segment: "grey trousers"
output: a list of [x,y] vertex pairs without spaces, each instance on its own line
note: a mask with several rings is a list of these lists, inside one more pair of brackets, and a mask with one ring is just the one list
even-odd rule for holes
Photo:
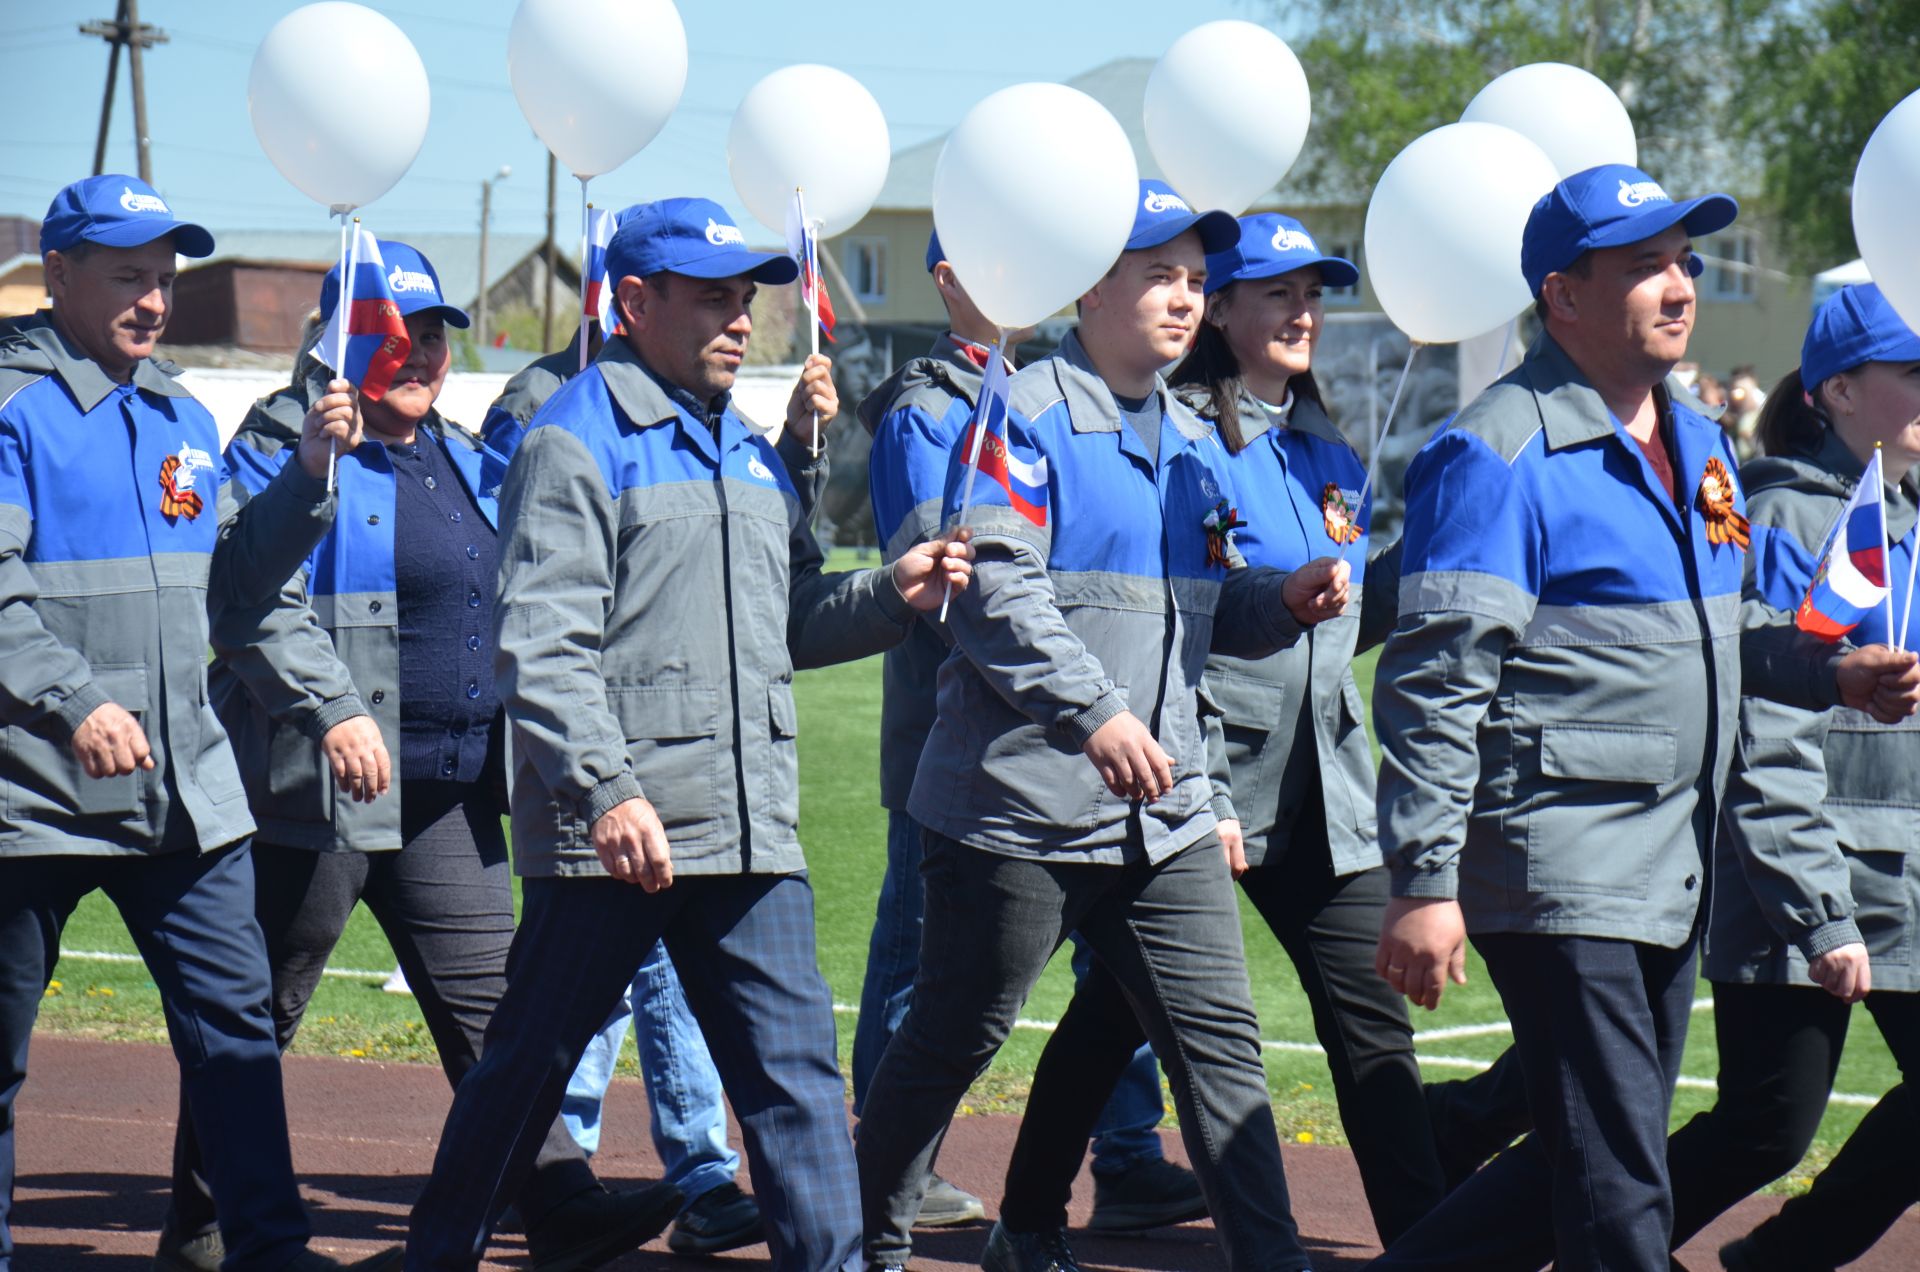
[[923,868],[925,916],[912,1008],[882,1057],[867,1094],[857,1146],[868,1263],[906,1264],[911,1231],[944,1130],[966,1090],[996,1054],[1046,963],[1070,931],[1078,931],[1117,980],[1165,1067],[1180,1115],[1182,1133],[1232,1269],[1308,1269],[1291,1214],[1245,963],[1234,888],[1215,835],[1155,867],[1142,860],[1123,866],[1051,862],[989,854],[928,831]]

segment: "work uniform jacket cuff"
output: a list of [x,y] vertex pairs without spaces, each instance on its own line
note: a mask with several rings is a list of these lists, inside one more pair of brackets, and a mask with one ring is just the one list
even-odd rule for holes
[[1848,944],[1864,944],[1864,938],[1854,918],[1844,918],[1830,921],[1813,928],[1795,940],[1800,950],[1809,961]]
[[302,728],[304,734],[317,742],[336,725],[353,718],[370,715],[358,693],[349,693],[324,703],[312,712]]
[[582,802],[582,815],[589,828],[604,814],[620,804],[632,799],[644,798],[639,781],[630,773],[623,773],[596,786]]
[[[96,682],[89,681],[65,699],[49,718],[54,732],[62,743],[70,742],[73,734],[87,717],[96,709],[112,700]],[[128,710],[141,709],[145,704],[133,704]]]
[[1117,691],[1109,691],[1087,709],[1065,716],[1060,724],[1077,746],[1083,747],[1105,723],[1126,711],[1126,704]]
[[1438,871],[1396,871],[1392,874],[1390,887],[1391,895],[1397,898],[1453,900],[1457,898],[1458,882],[1457,872],[1453,870]]

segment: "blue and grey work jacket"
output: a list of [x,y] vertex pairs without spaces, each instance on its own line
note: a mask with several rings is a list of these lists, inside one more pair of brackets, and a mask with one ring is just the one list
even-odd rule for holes
[[[206,661],[210,619],[274,613],[281,587],[332,521],[335,501],[295,463],[243,505],[235,496],[214,419],[165,368],[143,359],[123,385],[64,340],[43,312],[0,330],[0,855],[132,855],[217,849],[254,831],[232,749],[209,701]],[[70,747],[73,732],[93,710],[111,701],[135,716],[149,742],[155,767],[119,777],[88,779]]]
[[[1130,427],[1075,336],[1070,334],[1054,355],[1023,370],[1013,379],[1005,463],[1015,474],[1006,486],[983,474],[972,487],[976,560],[974,586],[953,600],[948,622],[957,646],[939,674],[937,718],[921,759],[908,810],[923,825],[971,846],[1008,855],[1115,864],[1138,858],[1161,862],[1205,837],[1216,823],[1196,691],[1210,650],[1262,656],[1301,634],[1281,598],[1282,574],[1246,568],[1229,538],[1209,528],[1207,519],[1236,504],[1227,454],[1211,430],[1155,380],[1162,416],[1157,463]],[[1151,805],[1125,801],[1111,794],[1081,748],[1103,724],[1128,710],[1152,730],[1172,764],[1174,788]],[[947,487],[946,515],[957,517],[965,475],[963,448],[957,448]]]
[[542,406],[510,466],[501,496],[500,591],[495,610],[498,688],[513,730],[512,808],[516,870],[534,876],[603,874],[589,836],[593,821],[625,799],[646,798],[662,819],[678,874],[791,873],[806,868],[796,833],[799,794],[792,671],[880,653],[903,638],[913,614],[885,570],[827,575],[793,481],[771,442],[752,432],[729,406],[701,419],[667,393],[623,341],[614,341]]
[[[1889,727],[1846,707],[1812,711],[1748,695],[1741,702],[1739,748],[1726,800],[1725,825],[1715,863],[1715,893],[1704,970],[1713,980],[1810,986],[1807,961],[1847,943],[1864,942],[1870,955],[1874,990],[1920,991],[1920,718]],[[1829,431],[1814,454],[1756,458],[1742,472],[1754,525],[1754,548],[1745,604],[1746,621],[1755,627],[1788,621],[1813,581],[1824,539],[1859,482],[1863,464]],[[1894,636],[1908,605],[1908,574],[1915,550],[1916,485],[1910,477],[1885,490]],[[1849,646],[1891,642],[1885,607],[1873,609],[1847,639]]]
[[[1665,489],[1646,455],[1555,341],[1542,334],[1519,367],[1476,399],[1422,449],[1409,469],[1398,626],[1388,638],[1376,677],[1375,720],[1385,754],[1378,795],[1380,841],[1397,896],[1459,898],[1470,933],[1513,932],[1617,938],[1676,948],[1694,934],[1736,730],[1744,646],[1740,618],[1745,504],[1728,440],[1671,379],[1655,391],[1679,495]],[[1831,691],[1833,673],[1822,654],[1797,662],[1781,653],[1772,676]]]
[[[890,562],[941,532],[943,499],[953,454],[973,411],[984,373],[949,333],[938,340],[928,355],[907,361],[861,403],[858,415],[873,437],[869,461],[869,487],[876,528],[885,559]],[[936,715],[936,678],[951,646],[939,623],[929,615],[918,622],[903,642],[884,655],[880,750],[881,805],[889,810],[905,812],[921,756]]]
[[[1248,523],[1236,540],[1249,565],[1291,570],[1317,558],[1344,554],[1352,569],[1348,610],[1309,629],[1302,639],[1262,659],[1215,654],[1208,659],[1202,702],[1220,713],[1209,734],[1216,787],[1231,793],[1226,815],[1241,821],[1248,864],[1260,865],[1271,848],[1286,852],[1287,824],[1309,798],[1322,803],[1332,873],[1346,876],[1381,864],[1375,833],[1375,763],[1364,725],[1366,713],[1350,666],[1356,651],[1378,644],[1397,618],[1398,544],[1368,562],[1372,499],[1357,507],[1367,469],[1316,401],[1293,397],[1281,425],[1274,426],[1265,407],[1244,392],[1237,406],[1244,447],[1229,457],[1241,519]],[[1211,400],[1203,389],[1182,394],[1203,418],[1211,421]],[[1310,754],[1294,755],[1295,747],[1309,745]]]
[[[212,634],[220,657],[210,676],[212,699],[237,748],[244,780],[263,839],[274,844],[325,851],[392,851],[402,847],[399,784],[385,797],[361,804],[340,794],[318,740],[335,725],[359,715],[372,715],[397,768],[400,753],[399,614],[395,577],[396,473],[386,446],[370,437],[337,460],[338,514],[333,527],[288,582],[276,621],[281,639],[261,643],[235,638],[219,623]],[[309,399],[324,391],[328,374],[323,367],[296,386],[256,403],[230,445],[228,459],[239,485],[249,493],[263,489],[292,458]],[[488,521],[497,525],[497,492],[508,461],[432,411],[420,426],[422,443],[440,446]],[[296,362],[296,376],[317,365],[303,356]],[[467,598],[476,607],[492,601],[476,592]]]

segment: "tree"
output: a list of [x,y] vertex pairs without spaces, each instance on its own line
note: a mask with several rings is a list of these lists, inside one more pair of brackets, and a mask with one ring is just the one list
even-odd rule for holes
[[1858,158],[1875,126],[1894,105],[1920,87],[1920,4],[1912,0],[1825,0],[1807,12],[1782,15],[1754,38],[1735,97],[1735,126],[1764,156],[1759,192],[1764,206],[1780,224],[1788,262],[1804,272],[1826,267],[1855,256],[1849,192]]

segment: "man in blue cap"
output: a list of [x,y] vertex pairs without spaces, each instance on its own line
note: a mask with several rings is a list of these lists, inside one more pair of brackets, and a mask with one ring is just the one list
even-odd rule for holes
[[1726,436],[1668,375],[1687,350],[1700,265],[1691,240],[1730,225],[1738,208],[1723,194],[1676,202],[1643,171],[1612,164],[1571,175],[1537,203],[1525,228],[1521,264],[1544,328],[1520,367],[1482,394],[1420,451],[1408,473],[1399,623],[1380,660],[1374,709],[1385,758],[1378,791],[1379,839],[1393,879],[1376,965],[1397,991],[1432,1009],[1449,981],[1464,983],[1464,939],[1471,932],[1510,1018],[1536,1133],[1478,1173],[1389,1249],[1376,1268],[1458,1268],[1666,1269],[1672,1216],[1665,1133],[1695,987],[1695,940],[1742,692],[1743,644],[1750,691],[1801,701],[1870,701],[1882,677],[1907,672],[1912,655],[1810,648],[1787,631],[1741,632],[1740,603],[1750,532]]
[[[949,317],[949,328],[926,355],[904,363],[860,405],[859,416],[873,436],[868,482],[882,550],[894,555],[938,534],[950,459],[972,414],[997,330],[968,296],[935,233],[929,237],[925,261]],[[855,1113],[860,1113],[873,1070],[908,1009],[920,949],[922,829],[907,810],[911,787],[936,711],[936,676],[952,645],[935,623],[923,623],[885,657],[881,725],[881,800],[888,813],[888,855],[869,950],[852,1058]],[[1135,1230],[1205,1215],[1204,1201],[1192,1172],[1164,1158],[1156,1129],[1165,1114],[1159,1071],[1149,1047],[1141,1046],[1117,1087],[1093,1138],[1096,1196],[1092,1228]],[[968,1222],[984,1216],[984,1204],[935,1173],[930,1180],[914,1226],[927,1227]],[[1007,355],[1033,331],[1009,332]],[[1083,975],[1087,956],[1076,947],[1075,972]]]
[[[1246,569],[1231,541],[1235,500],[1225,451],[1160,378],[1187,350],[1202,314],[1206,255],[1236,241],[1238,226],[1225,212],[1196,213],[1162,182],[1142,182],[1132,236],[1108,274],[1079,299],[1080,325],[1053,354],[1013,378],[1007,445],[992,476],[983,468],[968,517],[981,549],[976,588],[955,599],[948,622],[959,652],[942,666],[936,715],[911,791],[908,810],[924,829],[924,927],[912,1008],[886,1050],[868,1090],[858,1145],[868,1267],[905,1267],[910,1226],[942,1135],[961,1096],[997,1052],[1049,957],[1075,930],[1126,990],[1168,1072],[1187,1145],[1232,1268],[1308,1268],[1288,1205],[1240,938],[1237,905],[1217,834],[1196,690],[1208,649],[1267,654],[1346,605],[1345,566],[1325,558],[1290,575]],[[1014,1234],[996,1226],[983,1265],[1002,1270],[1075,1266],[1059,1231]],[[955,517],[965,466],[957,461],[947,480],[947,513]]]
[[752,252],[723,208],[702,198],[644,204],[615,233],[608,256],[625,333],[547,401],[520,445],[502,491],[496,674],[514,736],[513,831],[525,907],[510,959],[508,988],[488,1028],[482,1060],[460,1085],[408,1244],[409,1267],[468,1270],[476,1265],[498,1211],[525,1175],[583,1049],[654,944],[664,938],[739,1119],[775,1268],[839,1268],[858,1252],[856,1193],[829,991],[816,966],[812,898],[799,841],[794,669],[872,655],[900,641],[915,615],[971,581],[965,541],[934,540],[879,571],[827,575],[794,486],[772,444],[746,429],[728,398],[752,331],[750,310],[758,285],[791,283],[799,268],[790,258]]
[[[206,703],[209,615],[272,613],[284,584],[334,519],[325,479],[330,448],[356,441],[351,397],[331,392],[302,418],[293,462],[242,508],[231,487],[214,419],[152,356],[171,312],[177,255],[208,256],[214,244],[206,229],[179,219],[149,185],[110,174],[77,182],[58,193],[40,229],[51,307],[0,332],[0,788],[8,792],[0,818],[0,1270],[11,1267],[12,1103],[25,1078],[29,1031],[58,954],[61,928],[84,895],[101,888],[121,913],[159,989],[224,1232],[227,1269],[316,1271],[340,1265],[305,1246],[311,1230],[292,1175],[264,942],[253,917],[252,822],[229,741]],[[392,1263],[393,1250],[365,1262],[368,1267]]]

